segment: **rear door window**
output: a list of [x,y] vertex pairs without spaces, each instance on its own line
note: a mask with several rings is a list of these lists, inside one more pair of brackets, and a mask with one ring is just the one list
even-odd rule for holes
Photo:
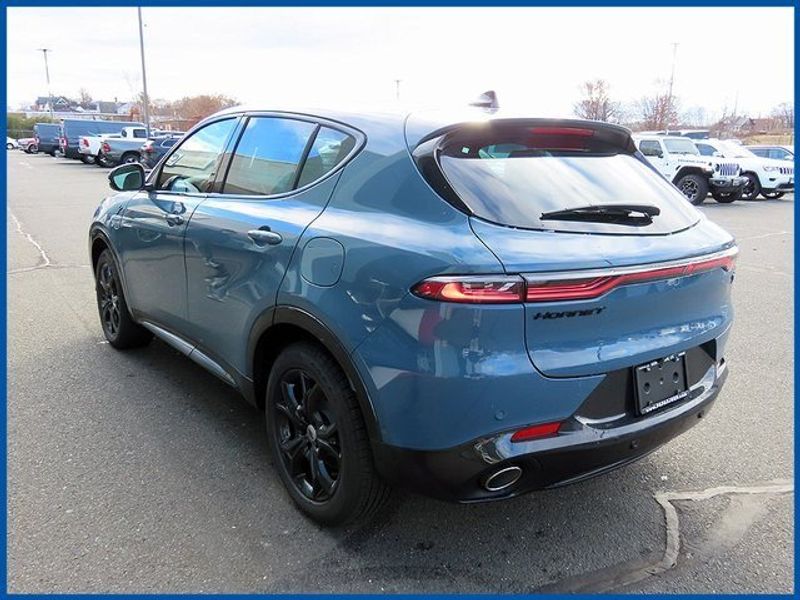
[[439,148],[439,163],[446,180],[470,212],[476,216],[498,224],[529,229],[582,231],[619,230],[618,224],[613,226],[542,219],[544,213],[591,206],[622,204],[653,205],[661,211],[650,226],[640,228],[641,233],[669,231],[688,227],[700,218],[674,186],[653,172],[652,168],[634,155],[627,134],[608,134],[576,127],[554,127],[496,126],[479,132],[446,136]]
[[304,159],[309,142],[317,127],[315,123],[291,119],[272,117],[251,117],[236,147],[225,182],[223,193],[230,194],[267,196],[285,193],[295,188],[299,169]]

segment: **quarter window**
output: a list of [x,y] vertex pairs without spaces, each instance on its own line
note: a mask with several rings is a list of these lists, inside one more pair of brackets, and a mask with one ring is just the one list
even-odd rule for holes
[[194,193],[210,192],[227,141],[235,127],[236,119],[228,119],[209,124],[185,139],[166,161],[159,175],[157,185],[158,189]]
[[294,189],[300,165],[311,137],[317,126],[312,123],[298,120],[270,117],[251,117],[237,146],[227,175],[223,192],[227,194],[258,195],[272,195],[284,193]]
[[351,136],[340,131],[325,127],[321,127],[317,134],[306,161],[303,166],[297,186],[302,187],[322,177],[333,169],[347,157],[355,146],[355,139]]

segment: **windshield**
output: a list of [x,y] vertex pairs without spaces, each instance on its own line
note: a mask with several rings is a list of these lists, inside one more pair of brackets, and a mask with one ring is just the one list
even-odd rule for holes
[[718,145],[725,158],[752,158],[756,156],[751,151],[740,145],[729,141],[720,141]]
[[490,132],[444,142],[439,155],[439,163],[447,181],[461,200],[474,215],[495,223],[519,228],[579,231],[621,231],[621,225],[567,222],[541,218],[543,213],[589,206],[632,203],[658,207],[661,214],[653,220],[652,233],[660,233],[685,228],[696,222],[699,216],[675,187],[658,174],[645,162],[638,159],[629,151],[592,137],[592,133],[561,135],[531,135],[531,128],[509,132]]
[[679,154],[700,155],[694,143],[689,139],[672,139],[666,138],[662,141],[666,147],[668,152],[672,154]]

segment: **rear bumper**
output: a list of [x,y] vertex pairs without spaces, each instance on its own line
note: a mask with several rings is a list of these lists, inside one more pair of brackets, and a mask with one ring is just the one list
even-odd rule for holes
[[[713,365],[702,379],[691,387],[692,393],[688,399],[650,416],[615,421],[613,426],[581,417],[568,419],[557,436],[521,443],[511,443],[511,433],[478,439],[458,447],[439,451],[418,451],[383,445],[375,448],[376,463],[384,478],[394,484],[426,495],[459,502],[477,502],[504,499],[530,491],[562,486],[601,474],[640,459],[698,423],[710,409],[727,377],[727,369],[723,361],[722,367]],[[509,467],[521,468],[521,475],[515,483],[499,491],[488,491],[484,485],[491,475]]]

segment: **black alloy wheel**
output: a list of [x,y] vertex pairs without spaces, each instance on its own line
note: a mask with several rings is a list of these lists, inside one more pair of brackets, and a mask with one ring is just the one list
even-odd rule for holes
[[103,262],[98,268],[98,276],[97,280],[98,288],[98,301],[102,325],[104,332],[108,338],[116,338],[119,333],[121,323],[120,300],[120,295],[116,278],[115,279],[113,264],[109,262]]
[[152,333],[134,321],[129,312],[114,256],[108,248],[101,252],[96,264],[95,271],[96,293],[98,310],[104,335],[111,345],[118,349],[132,348],[146,345],[152,338]]
[[342,461],[341,446],[335,415],[325,393],[309,373],[301,369],[292,369],[282,375],[280,381],[281,398],[275,403],[276,431],[283,464],[297,490],[308,499],[314,502],[328,501],[336,491]]
[[708,179],[696,174],[689,174],[681,177],[675,184],[678,189],[687,199],[692,205],[699,205],[703,203],[707,196],[709,191]]
[[761,192],[761,186],[757,176],[752,173],[745,173],[744,176],[746,181],[742,191],[742,199],[751,201],[756,200]]
[[390,496],[390,489],[377,473],[365,422],[355,392],[340,366],[325,349],[313,343],[300,341],[285,347],[271,365],[266,389],[265,406],[266,427],[273,463],[288,493],[299,509],[315,521],[327,525],[338,525],[366,518],[380,508]]

